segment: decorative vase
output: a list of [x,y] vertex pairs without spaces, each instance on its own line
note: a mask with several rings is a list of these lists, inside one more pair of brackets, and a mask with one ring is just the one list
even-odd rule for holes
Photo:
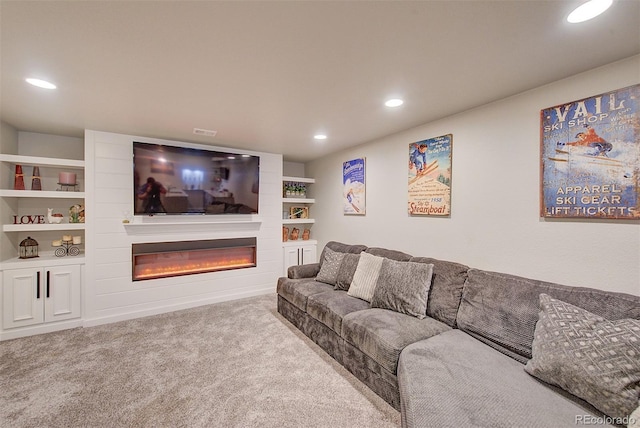
[[34,166],[33,169],[31,190],[42,190],[41,179],[40,175],[39,168],[38,166]]
[[21,165],[16,165],[15,168],[15,175],[14,190],[25,190],[24,177]]

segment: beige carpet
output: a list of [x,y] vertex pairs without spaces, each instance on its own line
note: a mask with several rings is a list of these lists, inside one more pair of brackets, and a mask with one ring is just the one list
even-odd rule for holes
[[84,328],[0,342],[0,427],[316,427],[399,427],[400,414],[373,393],[277,313],[275,294],[207,306],[91,328]]

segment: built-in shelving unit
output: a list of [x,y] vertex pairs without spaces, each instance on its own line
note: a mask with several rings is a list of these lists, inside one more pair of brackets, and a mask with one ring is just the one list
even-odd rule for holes
[[[283,258],[284,260],[283,273],[286,277],[288,267],[296,265],[315,263],[317,258],[317,241],[313,239],[303,239],[303,235],[304,229],[309,229],[315,223],[315,219],[311,218],[310,206],[316,202],[314,198],[306,198],[306,190],[303,196],[299,194],[287,195],[286,192],[287,183],[294,183],[294,189],[298,183],[302,187],[306,188],[315,183],[315,179],[303,177],[282,176],[283,194],[282,202],[283,212]],[[299,232],[298,240],[291,240],[289,236],[286,242],[284,240],[284,235],[289,228],[295,228],[298,226],[303,230]],[[289,218],[292,207],[300,208],[304,208],[302,218]]]
[[[80,245],[74,247],[77,251],[58,257],[61,244],[53,244],[70,231],[84,231],[85,223],[69,223],[69,211],[71,206],[84,204],[85,193],[81,189],[84,183],[84,160],[66,159],[6,154],[0,154],[3,176],[0,185],[0,197],[3,201],[0,221],[3,243],[2,257],[0,261],[0,275],[2,279],[0,285],[2,316],[0,320],[0,338],[5,339],[81,326],[82,307],[81,293],[83,272],[85,261],[84,252]],[[19,259],[17,252],[21,240],[27,236],[38,241],[38,257]],[[58,184],[62,172],[77,171],[77,182],[73,184]],[[17,174],[16,165],[21,165],[25,191],[15,189],[15,179],[12,175]],[[59,223],[48,223],[48,208],[62,216]]]
[[291,206],[302,205],[308,208],[308,205],[315,204],[315,199],[303,197],[297,195],[291,196],[286,196],[285,191],[285,187],[286,183],[299,183],[303,185],[314,184],[316,179],[303,177],[285,176],[282,177],[283,191],[283,196],[282,200],[283,208],[283,225],[290,224],[312,224],[316,221],[308,215],[304,218],[288,218],[285,213],[289,213]]
[[[69,191],[70,186],[80,190],[84,175],[85,160],[50,158],[35,156],[0,154],[0,162],[8,165],[10,170],[14,172],[17,165],[22,165],[26,191],[13,189],[13,180],[5,181],[0,189],[0,198],[5,199],[7,210],[2,215],[0,222],[2,232],[7,233],[6,238],[19,241],[24,233],[28,233],[38,240],[39,232],[50,232],[81,231],[85,229],[85,223],[70,223],[68,216],[69,206],[75,204],[84,204],[85,191]],[[62,171],[77,171],[80,178],[77,186],[60,185],[57,181],[57,174]],[[37,166],[40,170],[42,190],[29,190],[29,169]],[[55,212],[61,213],[63,217],[61,223],[49,223],[47,217],[47,208],[55,208]],[[19,260],[20,264],[27,266],[36,262],[29,259]],[[6,253],[1,265],[5,266],[7,261],[12,259]],[[39,218],[32,221],[25,221],[21,218],[30,216]],[[46,244],[43,248],[50,248]]]

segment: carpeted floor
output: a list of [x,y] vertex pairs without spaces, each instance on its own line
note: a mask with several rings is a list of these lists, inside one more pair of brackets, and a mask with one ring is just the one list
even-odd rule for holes
[[278,314],[275,294],[212,305],[96,327],[78,329],[0,342],[0,427],[338,427],[399,427],[400,414],[372,392]]

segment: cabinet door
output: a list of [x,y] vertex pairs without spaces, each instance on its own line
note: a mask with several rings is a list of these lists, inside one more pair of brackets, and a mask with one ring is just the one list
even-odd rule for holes
[[294,266],[300,264],[300,260],[299,247],[286,246],[288,247],[284,247],[284,276],[287,276],[287,271],[290,266]]
[[300,248],[301,255],[301,259],[299,264],[311,264],[316,262],[317,255],[316,254],[316,245],[305,245]]
[[80,269],[80,265],[69,265],[65,266],[51,267],[44,269],[44,292],[45,300],[44,317],[45,322],[63,320],[80,317],[81,313],[81,299],[80,292],[81,286]]
[[2,279],[3,307],[3,328],[7,329],[10,328],[26,326],[42,323],[44,319],[44,284],[41,270],[37,268],[17,269],[3,271]]

